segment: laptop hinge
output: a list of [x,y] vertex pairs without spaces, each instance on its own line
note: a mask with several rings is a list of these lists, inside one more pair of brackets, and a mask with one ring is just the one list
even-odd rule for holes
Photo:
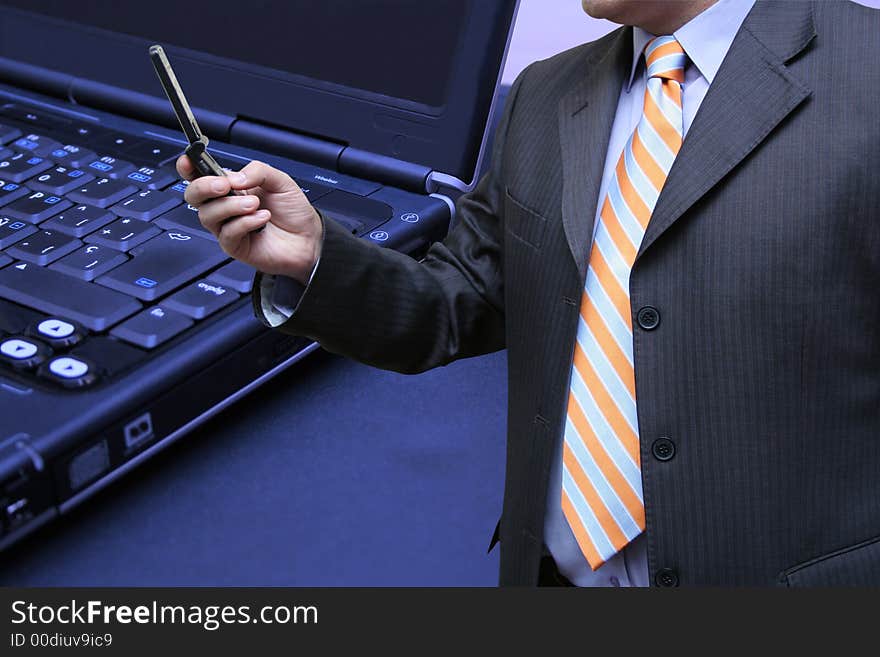
[[351,147],[346,147],[341,154],[338,163],[338,171],[345,174],[375,180],[391,186],[418,193],[425,193],[435,191],[427,186],[432,170],[428,167],[369,152]]
[[[0,81],[50,96],[64,99],[70,102],[134,119],[165,126],[174,129],[180,127],[167,100],[82,78],[78,78],[40,67],[0,57]],[[220,140],[227,140],[230,127],[233,121],[232,117],[208,110],[192,108],[202,128],[210,137]]]
[[239,119],[231,126],[230,143],[268,152],[315,165],[344,174],[423,194],[435,190],[427,188],[431,172],[429,167],[405,162],[341,144],[333,141],[283,128],[259,123],[250,119]]
[[344,145],[286,129],[279,128],[240,118],[232,124],[228,141],[233,144],[247,147],[333,170],[337,170],[337,164],[340,155],[344,149]]
[[69,99],[69,90],[74,78],[65,74],[2,57],[0,57],[0,81],[6,82],[12,85],[39,92],[43,94],[60,98]]
[[[179,129],[179,124],[167,99],[128,90],[87,79],[74,78],[70,88],[70,99],[78,104],[120,115],[130,118],[164,126],[174,129]],[[209,137],[223,141],[228,141],[230,128],[234,120],[233,117],[208,110],[193,107],[193,112],[202,129]]]

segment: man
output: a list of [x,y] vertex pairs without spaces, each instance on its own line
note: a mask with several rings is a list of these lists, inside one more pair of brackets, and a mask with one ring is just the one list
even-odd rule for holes
[[[653,585],[765,585],[880,584],[880,91],[880,13],[845,2],[583,0],[587,12],[632,26],[528,67],[513,84],[498,132],[490,172],[457,205],[457,226],[421,262],[358,240],[314,211],[289,176],[258,162],[233,175],[195,180],[185,194],[228,254],[260,269],[255,286],[255,311],[266,323],[316,340],[331,351],[400,372],[417,372],[458,359],[507,347],[509,367],[508,447],[504,506],[499,526],[502,584]],[[181,159],[179,173],[191,178],[192,168]],[[231,186],[248,195],[224,198]]]

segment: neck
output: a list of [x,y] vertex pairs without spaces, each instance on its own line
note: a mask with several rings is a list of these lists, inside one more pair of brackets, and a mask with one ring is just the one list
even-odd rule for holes
[[649,3],[656,9],[640,19],[637,25],[648,32],[655,35],[670,35],[701,13],[717,2],[717,0],[674,0],[670,2],[663,2]]

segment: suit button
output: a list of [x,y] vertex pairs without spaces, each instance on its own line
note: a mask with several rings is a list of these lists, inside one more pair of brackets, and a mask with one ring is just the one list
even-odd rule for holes
[[661,437],[653,442],[652,447],[652,453],[658,461],[668,461],[672,459],[675,454],[675,445],[669,438]]
[[645,306],[640,309],[637,314],[637,324],[643,329],[649,331],[654,329],[660,324],[660,318],[659,311],[655,308],[651,306]]
[[655,584],[659,587],[663,587],[667,588],[672,587],[677,587],[679,584],[679,580],[677,572],[670,568],[662,568],[655,574]]

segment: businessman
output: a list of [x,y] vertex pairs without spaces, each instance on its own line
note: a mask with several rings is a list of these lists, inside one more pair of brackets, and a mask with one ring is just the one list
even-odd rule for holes
[[[254,297],[256,315],[281,331],[312,337],[327,349],[379,367],[415,373],[461,358],[507,348],[510,375],[505,500],[498,531],[501,585],[879,585],[880,574],[880,12],[842,1],[583,0],[586,12],[627,25],[605,37],[529,66],[512,85],[489,170],[474,191],[458,200],[456,228],[420,262],[355,238],[314,210],[288,175],[256,161],[228,178],[201,178],[190,183],[185,196],[228,254],[258,268]],[[192,170],[182,158],[179,173],[191,179]],[[230,186],[247,194],[225,198]]]

